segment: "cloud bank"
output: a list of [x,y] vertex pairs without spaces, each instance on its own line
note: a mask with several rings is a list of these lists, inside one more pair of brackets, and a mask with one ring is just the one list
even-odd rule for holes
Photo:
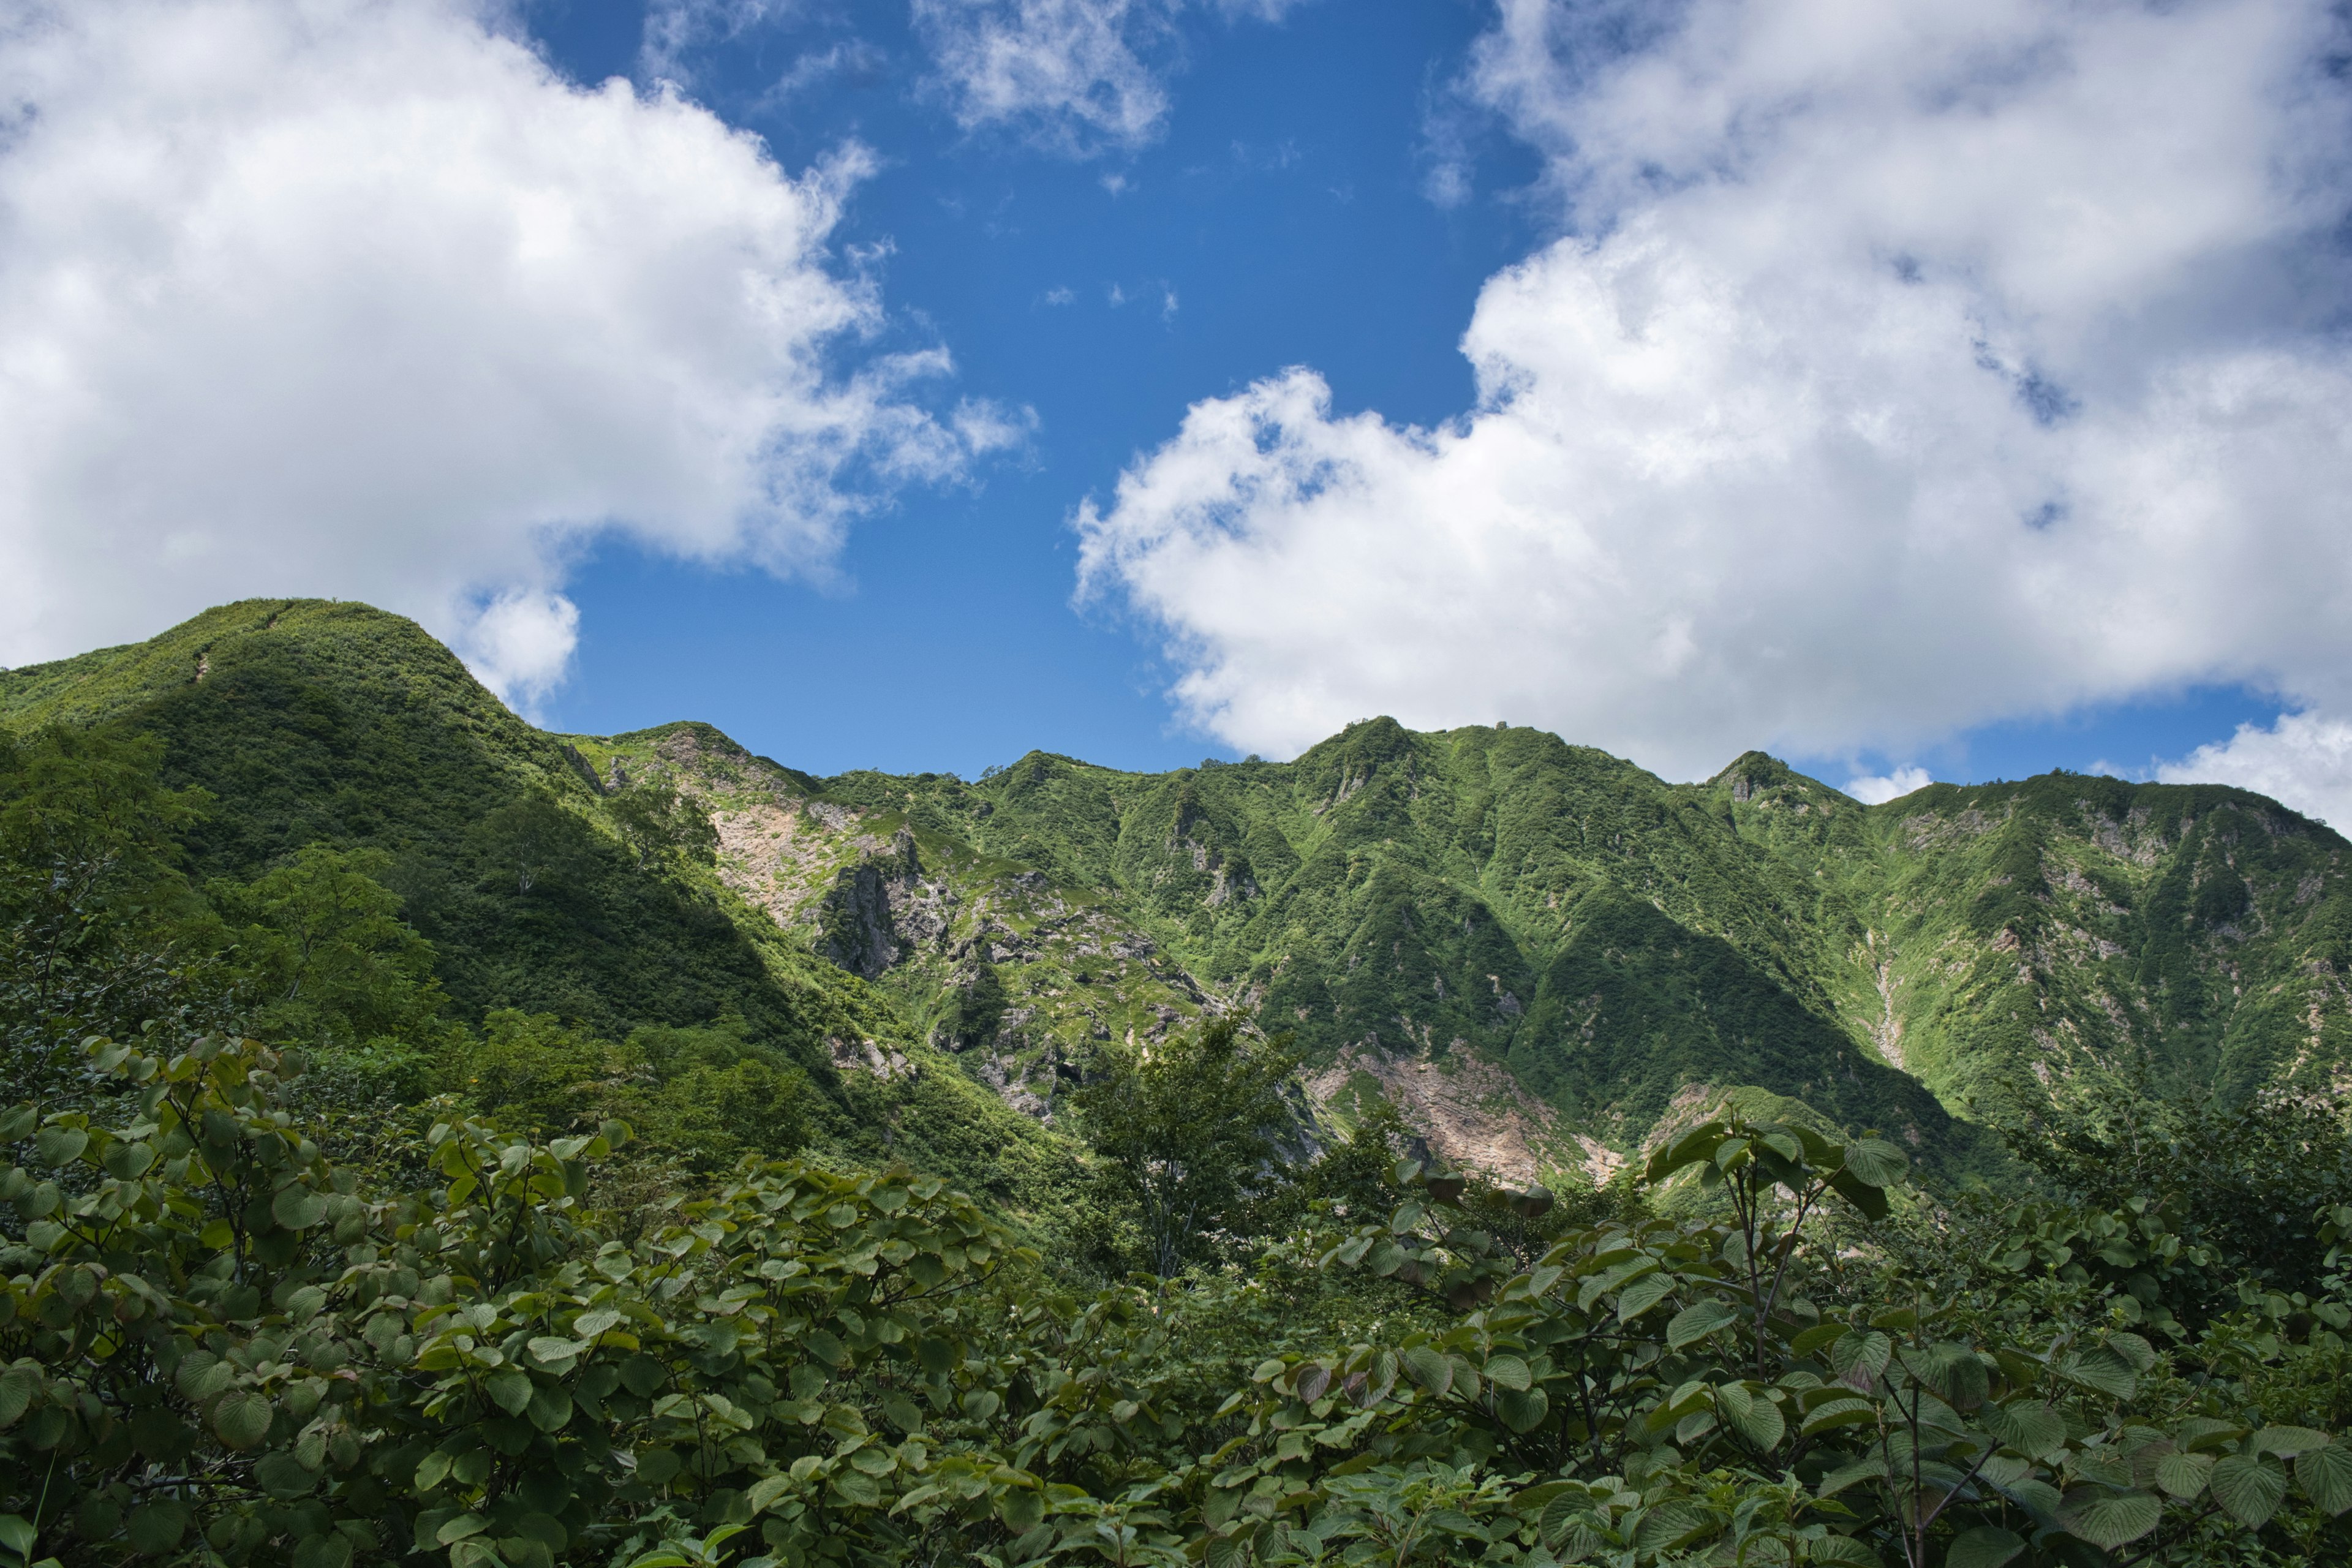
[[1175,435],[1079,510],[1082,595],[1115,595],[1165,633],[1183,716],[1237,748],[1283,754],[1375,711],[1423,726],[1508,718],[1626,753],[1674,777],[1704,775],[1751,744],[1817,755],[1905,752],[1972,724],[2200,680],[2261,683],[2328,712],[2352,710],[2352,388],[2339,228],[2350,197],[2343,26],[2326,0],[2181,0],[2180,5],[1698,0],[1668,13],[1507,0],[1468,85],[1546,155],[1546,189],[1569,232],[1486,285],[1462,346],[1477,372],[1477,405],[1434,430],[1337,409],[1322,378],[1298,367],[1192,407]]
[[872,287],[832,266],[825,246],[862,155],[789,175],[752,140],[673,94],[571,87],[498,26],[491,1],[0,0],[0,662],[21,663],[149,634],[210,602],[263,593],[362,597],[420,616],[520,700],[559,678],[576,634],[562,571],[585,540],[610,530],[690,559],[751,562],[778,573],[824,573],[850,519],[898,484],[950,479],[1020,425],[982,405],[934,418],[917,394],[950,370],[945,353],[858,357],[881,312]]

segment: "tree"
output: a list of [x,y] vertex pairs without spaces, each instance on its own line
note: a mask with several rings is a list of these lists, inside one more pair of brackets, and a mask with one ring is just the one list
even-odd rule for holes
[[391,857],[375,848],[341,849],[323,843],[308,846],[248,885],[217,880],[206,888],[214,904],[236,932],[236,973],[256,1005],[246,1026],[269,1039],[317,1047],[351,1047],[373,1039],[403,1036],[427,1040],[436,1033],[445,1000],[433,975],[434,949],[399,919],[400,898],[377,880],[390,868]]
[[1075,1097],[1087,1131],[1103,1161],[1107,1186],[1136,1215],[1150,1270],[1165,1279],[1203,1251],[1203,1232],[1222,1226],[1255,1191],[1272,1186],[1286,1173],[1283,1144],[1297,1125],[1283,1090],[1298,1064],[1286,1037],[1268,1039],[1245,1034],[1240,1020],[1226,1016],[1147,1047],[1106,1047],[1104,1076],[1078,1089]]
[[693,797],[683,795],[672,781],[657,777],[628,788],[613,799],[608,807],[623,839],[629,846],[640,868],[673,858],[706,865],[715,858],[719,839],[710,819]]
[[161,746],[153,740],[57,727],[23,741],[0,733],[0,1007],[12,1082],[47,1094],[78,1073],[79,1065],[58,1055],[88,1033],[136,1031],[143,1021],[193,1004],[181,968],[211,943],[203,906],[179,872],[178,834],[204,816],[211,800],[203,791],[170,791],[160,780]]
[[514,879],[517,895],[525,895],[545,880],[558,879],[579,861],[584,852],[583,824],[551,798],[533,793],[488,813],[477,830],[476,840],[496,867]]

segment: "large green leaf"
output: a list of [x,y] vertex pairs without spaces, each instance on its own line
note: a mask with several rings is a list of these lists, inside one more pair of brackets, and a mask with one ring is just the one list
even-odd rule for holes
[[1527,1362],[1517,1356],[1506,1353],[1490,1356],[1484,1365],[1483,1373],[1486,1380],[1502,1389],[1523,1392],[1530,1386],[1531,1375]]
[[1544,1542],[1557,1546],[1572,1525],[1591,1513],[1591,1500],[1580,1490],[1553,1497],[1546,1503],[1538,1521],[1538,1531]]
[[2328,1514],[2341,1514],[2352,1508],[2352,1450],[2332,1442],[2327,1446],[2306,1449],[2296,1456],[2294,1462],[2294,1477],[2312,1501]]
[[2258,1529],[2269,1521],[2284,1499],[2287,1485],[2287,1473],[2274,1458],[2235,1453],[2221,1458],[2214,1466],[2208,1483],[2214,1498],[2227,1513],[2249,1529]]
[[1824,1478],[1818,1487],[1816,1495],[1822,1499],[1828,1499],[1854,1485],[1864,1481],[1885,1479],[1887,1472],[1885,1460],[1882,1455],[1873,1454],[1853,1464],[1842,1468]]
[[2109,1551],[2150,1533],[2162,1522],[2162,1500],[2149,1492],[2135,1490],[2116,1492],[2095,1486],[2080,1488],[2067,1494],[2058,1511],[2058,1521],[2068,1531]]
[[1841,1380],[1866,1392],[1891,1360],[1893,1342],[1883,1332],[1856,1330],[1833,1342],[1830,1348],[1831,1365]]
[[2205,1489],[2214,1461],[2210,1456],[2176,1453],[2162,1455],[2154,1464],[2154,1480],[2160,1489],[2172,1497],[2183,1500],[2193,1499]]
[[1514,1432],[1528,1432],[1542,1425],[1549,1414],[1549,1397],[1542,1388],[1523,1391],[1498,1388],[1495,1396],[1496,1413]]
[[1621,1321],[1632,1321],[1671,1294],[1675,1283],[1672,1277],[1661,1272],[1646,1276],[1628,1286],[1620,1295],[1617,1314]]
[[1801,1426],[1801,1434],[1808,1436],[1846,1426],[1875,1423],[1878,1416],[1878,1406],[1869,1401],[1853,1395],[1822,1404],[1805,1415]]
[[1728,1136],[1728,1129],[1721,1121],[1712,1121],[1693,1129],[1653,1155],[1645,1167],[1644,1180],[1654,1183],[1686,1166],[1712,1157],[1717,1148]]
[[2119,1399],[2129,1399],[2137,1392],[2137,1379],[2135,1371],[2120,1353],[2112,1348],[2103,1346],[2065,1361],[2062,1369],[2067,1376],[2092,1388]]
[[507,1369],[494,1373],[486,1380],[485,1386],[492,1400],[509,1415],[520,1415],[528,1407],[531,1399],[533,1387],[530,1376],[518,1370]]
[[264,1455],[254,1466],[254,1477],[267,1493],[273,1498],[284,1500],[303,1495],[310,1490],[316,1479],[289,1452],[278,1451]]
[[146,1504],[133,1510],[129,1518],[126,1533],[132,1550],[142,1555],[152,1556],[170,1552],[178,1545],[187,1527],[189,1517],[186,1508],[177,1501],[164,1500]]
[[37,1374],[27,1368],[17,1368],[0,1377],[0,1429],[13,1425],[25,1412],[37,1385]]
[[1896,1144],[1879,1139],[1863,1139],[1846,1146],[1844,1170],[1871,1187],[1883,1188],[1900,1181],[1907,1169],[1907,1155]]
[[1771,1399],[1736,1384],[1717,1387],[1715,1396],[1716,1406],[1724,1422],[1760,1452],[1769,1452],[1780,1445],[1786,1434],[1786,1420]]
[[1883,1189],[1864,1181],[1851,1170],[1842,1169],[1832,1177],[1830,1186],[1870,1221],[1884,1220],[1892,1210]]
[[1995,1526],[1980,1526],[1965,1531],[1954,1539],[1946,1554],[1944,1568],[2000,1568],[2025,1549],[2026,1542],[2011,1531]]
[[318,1225],[326,1215],[326,1203],[324,1197],[299,1184],[291,1184],[278,1190],[271,1203],[271,1215],[278,1224],[288,1229],[299,1231]]
[[1662,1554],[1686,1545],[1707,1535],[1717,1528],[1717,1519],[1696,1503],[1675,1498],[1652,1508],[1642,1519],[1634,1532],[1637,1544],[1643,1552]]
[[89,1142],[89,1133],[81,1129],[58,1126],[41,1129],[35,1141],[37,1158],[47,1166],[62,1166],[78,1159]]
[[226,1394],[215,1408],[212,1418],[215,1430],[225,1445],[233,1449],[245,1450],[258,1447],[268,1432],[274,1413],[268,1399],[257,1393],[245,1392]]
[[2274,1425],[2263,1427],[2255,1433],[2249,1446],[2251,1452],[2274,1454],[2284,1458],[2290,1458],[2306,1451],[2326,1447],[2331,1441],[2326,1433],[2297,1426]]
[[1413,1383],[1433,1395],[1443,1395],[1450,1389],[1453,1380],[1453,1365],[1450,1360],[1424,1344],[1406,1351],[1402,1357],[1405,1372]]
[[2064,1419],[2055,1408],[2045,1402],[2030,1398],[2015,1399],[2006,1405],[1989,1405],[1979,1410],[1977,1418],[2004,1445],[2037,1459],[2063,1448],[2068,1437]]
[[1697,1302],[1675,1314],[1667,1326],[1666,1340],[1670,1349],[1680,1350],[1738,1321],[1739,1315],[1735,1309],[1719,1300],[1711,1298]]

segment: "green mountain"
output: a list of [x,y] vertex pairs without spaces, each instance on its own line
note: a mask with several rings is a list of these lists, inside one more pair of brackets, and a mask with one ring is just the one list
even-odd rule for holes
[[[1706,1086],[1759,1084],[1899,1140],[1948,1168],[1981,1159],[1969,1109],[2030,1105],[2050,1084],[2095,1067],[2144,1071],[2159,1085],[2331,1092],[2341,1083],[2352,1019],[2352,904],[2340,836],[2250,792],[2053,774],[2017,784],[1937,787],[1870,807],[1752,752],[1702,784],[1671,785],[1621,759],[1525,728],[1413,733],[1383,718],[1357,724],[1286,764],[1252,762],[1143,775],[1037,752],[983,776],[799,773],[692,722],[614,737],[551,736],[516,719],[412,623],[355,605],[269,601],[223,606],[148,642],[0,675],[0,723],[114,722],[163,738],[172,777],[218,797],[191,847],[200,873],[247,877],[313,840],[387,849],[407,917],[436,947],[444,986],[461,1009],[552,1012],[607,1035],[732,1016],[806,1066],[822,1092],[821,1135],[850,1152],[899,1152],[1009,1203],[1066,1183],[1082,1156],[1058,1112],[1105,1039],[1153,1039],[1205,1012],[1240,1009],[1297,1037],[1312,1097],[1343,1124],[1374,1094],[1391,1098],[1438,1150],[1517,1178],[1571,1166],[1602,1174]],[[688,875],[642,869],[625,842],[625,805],[647,784],[679,787],[717,829],[716,864]],[[502,809],[536,799],[562,808],[535,832],[492,830]]]

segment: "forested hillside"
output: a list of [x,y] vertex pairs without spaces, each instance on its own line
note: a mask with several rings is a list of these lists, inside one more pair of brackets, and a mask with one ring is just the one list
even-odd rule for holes
[[[51,723],[110,725],[161,742],[163,778],[212,797],[184,837],[193,881],[250,879],[312,843],[379,852],[402,919],[433,946],[436,973],[460,1018],[476,1025],[497,1013],[551,1019],[579,1036],[620,1041],[641,1030],[727,1025],[808,1076],[817,1090],[806,1108],[821,1142],[877,1156],[898,1150],[1014,1208],[1046,1201],[1076,1177],[1071,1147],[950,1068],[906,1035],[893,1002],[738,909],[690,856],[641,857],[618,831],[600,789],[562,742],[527,726],[478,684],[453,655],[409,622],[358,605],[254,600],[209,612],[151,642],[0,676],[0,720],[23,732]],[[510,1024],[507,1034],[551,1051],[556,1036]]]
[[[619,737],[548,736],[518,721],[412,624],[354,605],[256,602],[214,611],[149,643],[0,676],[0,713],[16,728],[110,719],[164,742],[168,777],[208,790],[220,804],[189,840],[200,873],[246,876],[313,840],[384,849],[405,919],[436,947],[442,984],[464,1009],[550,1013],[607,1035],[735,1016],[816,1075],[840,1138],[955,1139],[906,1097],[965,1121],[973,1087],[1037,1128],[1084,1078],[1101,1041],[1151,1040],[1207,1009],[1294,1035],[1316,1098],[1335,1125],[1385,1097],[1441,1149],[1523,1179],[1569,1167],[1610,1171],[1690,1087],[1753,1082],[1900,1139],[1935,1165],[1980,1165],[1986,1146],[1960,1119],[2029,1113],[2055,1083],[2086,1069],[2139,1074],[2158,1089],[2334,1090],[2352,1020],[2352,908],[2340,836],[2245,791],[2055,774],[2014,784],[1939,785],[1870,808],[1753,752],[1701,785],[1671,786],[1622,760],[1525,728],[1414,734],[1383,719],[1360,723],[1298,757],[1137,775],[1036,752],[984,777],[802,774],[690,722]],[[632,810],[667,787],[715,828],[711,875],[649,876],[630,840]],[[886,1118],[849,1109],[870,1088],[894,1107]]]
[[1862,805],[1755,753],[1691,787],[1531,731],[1358,725],[1298,759],[1135,775],[1037,754],[980,779],[800,774],[693,722],[615,738],[545,735],[511,715],[414,625],[355,605],[233,605],[139,645],[0,677],[0,1568],[1368,1568],[1877,1564],[1891,1568],[2317,1568],[2352,1556],[2352,1140],[2334,1083],[2343,1036],[2341,839],[2257,796],[2061,776]]

